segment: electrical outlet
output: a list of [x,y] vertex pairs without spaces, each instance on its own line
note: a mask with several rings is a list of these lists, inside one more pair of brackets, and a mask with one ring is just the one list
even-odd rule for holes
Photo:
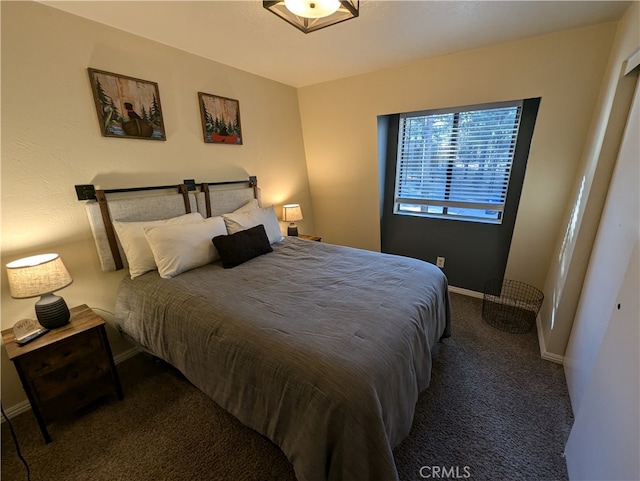
[[436,263],[437,267],[443,268],[445,264],[445,257],[437,257]]

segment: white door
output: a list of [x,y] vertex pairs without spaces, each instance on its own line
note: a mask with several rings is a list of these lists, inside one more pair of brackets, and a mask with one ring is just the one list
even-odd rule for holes
[[585,371],[583,392],[575,414],[575,420],[565,450],[570,480],[640,480],[640,258],[639,195],[640,185],[640,89],[636,88],[636,92],[599,228],[581,301],[600,303],[599,309],[590,309],[586,321],[573,328],[584,330],[583,341],[591,339],[596,352],[587,350],[584,357],[576,358],[577,363],[596,357],[593,368]]
[[635,248],[609,322],[591,381],[588,386],[569,437],[566,450],[568,472],[571,480],[640,480],[640,356],[638,347],[640,336],[639,297],[640,290],[639,261],[640,242],[636,242]]

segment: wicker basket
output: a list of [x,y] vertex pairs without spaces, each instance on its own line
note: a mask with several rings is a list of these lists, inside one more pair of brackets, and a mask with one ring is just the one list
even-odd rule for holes
[[517,281],[505,279],[495,279],[486,282],[484,288],[484,294],[482,310],[482,317],[489,324],[501,330],[513,333],[525,333],[530,331],[535,324],[537,315],[544,299],[543,293],[535,287]]

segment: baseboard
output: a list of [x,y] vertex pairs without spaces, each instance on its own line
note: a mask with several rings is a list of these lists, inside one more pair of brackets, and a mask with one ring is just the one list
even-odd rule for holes
[[549,352],[546,349],[546,344],[544,339],[541,319],[539,313],[536,319],[536,326],[538,334],[539,347],[541,356],[542,359],[550,361],[556,363],[560,364],[564,364],[564,357],[560,355]]
[[[25,399],[25,401],[19,403],[4,410],[5,415],[10,419],[14,418],[16,416],[25,412],[29,411],[31,408],[29,401]],[[7,420],[2,415],[1,422],[3,423]]]
[[453,286],[449,286],[449,290],[450,292],[468,296],[471,297],[483,299],[483,293],[478,292],[470,290],[463,288]]
[[[11,419],[21,414],[30,410],[31,406],[28,400],[24,401],[5,409],[3,408],[7,417]],[[113,357],[116,365],[132,357],[141,351],[141,349],[137,347],[133,347]],[[1,419],[1,422],[5,422],[4,415]]]
[[140,347],[136,346],[133,347],[115,356],[114,357],[114,361],[116,365],[132,357],[142,351]]

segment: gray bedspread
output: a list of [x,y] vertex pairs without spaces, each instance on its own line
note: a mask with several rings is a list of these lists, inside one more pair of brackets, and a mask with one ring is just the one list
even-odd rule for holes
[[441,337],[450,335],[450,310],[446,278],[437,266],[418,260],[287,237],[283,243],[273,245],[274,251],[229,270],[216,263],[189,271],[171,279],[162,279],[153,271],[131,281],[127,275],[119,289],[116,318],[120,329],[148,349],[180,370],[191,382],[239,420],[277,443],[292,463],[299,481],[332,480],[398,480],[392,449],[409,433],[419,392],[429,385],[431,369],[431,350]]

